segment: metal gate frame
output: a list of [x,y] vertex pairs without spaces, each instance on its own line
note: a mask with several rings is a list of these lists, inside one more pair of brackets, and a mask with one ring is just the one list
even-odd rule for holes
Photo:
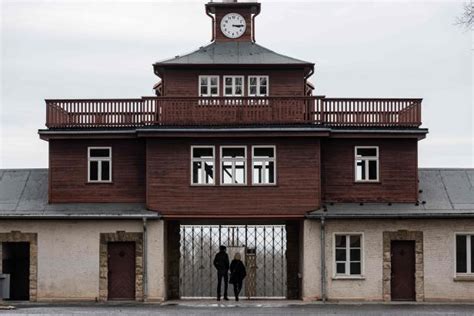
[[[180,298],[210,298],[216,296],[217,280],[216,271],[212,264],[215,255],[218,251],[219,245],[223,244],[227,247],[245,247],[246,251],[243,261],[253,255],[256,263],[254,272],[255,280],[248,279],[252,277],[252,267],[246,266],[248,278],[246,278],[244,287],[248,291],[241,293],[242,297],[253,298],[269,298],[282,299],[286,298],[287,292],[286,246],[286,225],[180,225]],[[257,285],[255,289],[250,288],[252,281]],[[230,296],[233,292],[231,284],[228,290]]]

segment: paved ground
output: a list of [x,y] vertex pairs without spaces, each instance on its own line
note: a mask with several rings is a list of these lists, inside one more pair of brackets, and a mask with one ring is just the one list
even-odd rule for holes
[[388,315],[392,316],[407,315],[474,315],[474,304],[452,304],[448,305],[440,304],[322,304],[307,304],[303,302],[267,302],[242,302],[237,304],[232,301],[218,304],[210,301],[206,302],[168,302],[164,304],[111,303],[105,304],[94,303],[68,304],[17,304],[15,310],[6,310],[0,311],[0,315],[39,314],[69,315],[74,314],[103,315],[231,315],[289,315],[293,316],[306,315]]

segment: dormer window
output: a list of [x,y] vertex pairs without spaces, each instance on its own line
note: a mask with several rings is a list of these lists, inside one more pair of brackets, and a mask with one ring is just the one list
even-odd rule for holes
[[249,76],[248,79],[248,95],[251,96],[256,96],[261,97],[270,95],[269,94],[269,80],[268,76]]
[[203,97],[212,97],[219,96],[219,76],[211,75],[213,76],[199,76],[199,95]]
[[243,96],[244,86],[244,76],[224,76],[224,95],[227,96]]
[[88,182],[98,183],[103,182],[112,182],[112,151],[111,147],[88,147]]
[[355,146],[355,182],[375,182],[379,181],[379,148],[376,146]]

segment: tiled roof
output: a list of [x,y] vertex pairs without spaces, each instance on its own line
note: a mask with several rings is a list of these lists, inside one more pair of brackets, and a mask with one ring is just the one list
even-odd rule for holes
[[187,64],[185,65],[194,64],[248,64],[252,65],[261,64],[261,65],[276,64],[313,65],[312,63],[283,55],[252,42],[214,42],[206,46],[201,47],[197,50],[187,54],[158,62],[154,65]]
[[361,218],[365,217],[370,218],[378,217],[382,218],[386,217],[403,218],[432,217],[474,217],[474,169],[443,169],[421,168],[419,171],[419,189],[420,191],[418,203],[365,203],[361,205],[358,203],[343,203],[325,204],[323,208],[310,213],[307,217],[344,218]]
[[27,217],[39,218],[141,218],[145,217],[150,218],[159,218],[158,214],[147,210],[144,204],[122,203],[80,203],[48,204],[48,169],[0,169],[0,218],[29,218]]

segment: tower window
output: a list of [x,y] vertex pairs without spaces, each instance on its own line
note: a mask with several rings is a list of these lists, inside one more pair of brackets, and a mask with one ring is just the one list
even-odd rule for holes
[[219,96],[219,76],[213,76],[199,76],[199,95],[203,97],[210,97]]
[[267,76],[249,76],[248,79],[249,80],[248,85],[248,95],[251,96],[258,96],[260,97],[269,95],[269,77]]
[[355,146],[355,181],[360,182],[375,182],[379,181],[379,151],[377,146]]
[[244,77],[242,76],[224,76],[224,95],[227,96],[243,96],[244,86]]
[[88,147],[88,182],[112,182],[112,151],[111,147]]

